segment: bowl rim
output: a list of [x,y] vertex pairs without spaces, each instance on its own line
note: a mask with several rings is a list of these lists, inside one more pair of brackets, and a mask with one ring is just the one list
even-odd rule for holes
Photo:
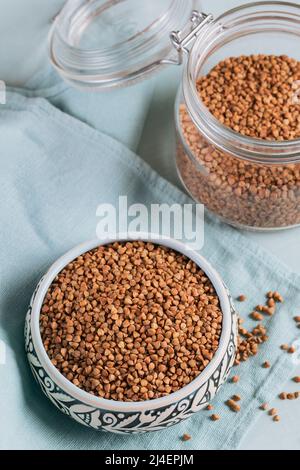
[[[232,325],[232,316],[231,305],[227,289],[219,274],[206,259],[182,242],[169,237],[147,233],[140,233],[121,234],[113,238],[108,237],[104,240],[96,239],[84,242],[76,246],[57,259],[50,267],[40,282],[32,304],[30,326],[32,339],[36,354],[42,366],[54,383],[66,393],[76,400],[93,408],[122,413],[139,412],[167,407],[181,401],[201,388],[209,379],[217,369],[226,354],[231,335]],[[81,389],[68,380],[52,363],[43,345],[39,327],[40,313],[44,298],[49,287],[59,272],[68,264],[79,256],[100,246],[104,246],[116,242],[135,241],[139,240],[168,247],[186,256],[197,264],[211,281],[218,295],[223,316],[222,325],[222,331],[218,348],[213,358],[201,373],[192,381],[177,391],[160,398],[136,402],[125,402],[110,400],[95,396]]]

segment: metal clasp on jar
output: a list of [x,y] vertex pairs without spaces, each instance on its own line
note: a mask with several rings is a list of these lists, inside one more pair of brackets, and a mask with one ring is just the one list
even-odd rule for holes
[[168,63],[176,65],[181,65],[183,61],[184,53],[188,54],[189,52],[188,46],[196,40],[204,26],[212,22],[213,22],[213,15],[211,14],[200,13],[198,10],[194,10],[191,16],[190,21],[183,30],[179,31],[173,31],[170,36],[173,45],[178,52],[178,56],[177,60],[172,59],[168,59],[163,63]]

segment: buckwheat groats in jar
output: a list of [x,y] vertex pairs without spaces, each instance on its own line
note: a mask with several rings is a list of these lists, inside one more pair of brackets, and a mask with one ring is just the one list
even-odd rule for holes
[[[185,104],[181,104],[179,112],[180,135],[177,158],[178,169],[183,182],[189,192],[196,200],[205,204],[208,209],[228,222],[238,226],[261,229],[283,228],[300,224],[300,164],[294,159],[283,159],[277,149],[276,145],[296,142],[300,137],[300,101],[298,95],[300,79],[300,62],[286,56],[252,55],[248,56],[231,57],[219,63],[205,76],[201,76],[197,82],[197,90],[199,98],[219,124],[229,130],[233,136],[232,153],[224,150],[203,135],[192,120]],[[239,137],[249,138],[249,155],[239,154]],[[251,155],[251,144],[253,140],[253,147],[265,145],[264,149],[265,155],[261,154],[259,159]]]
[[40,330],[45,349],[54,366],[73,384],[95,396],[118,401],[140,401],[162,397],[178,390],[188,384],[200,374],[213,358],[218,348],[221,334],[223,317],[216,291],[207,276],[189,259],[175,251],[149,242],[135,241],[101,246],[78,257],[61,271],[50,286],[44,300],[40,317]]

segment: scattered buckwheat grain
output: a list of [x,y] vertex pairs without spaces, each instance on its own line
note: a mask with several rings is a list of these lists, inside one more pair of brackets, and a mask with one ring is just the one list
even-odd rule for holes
[[298,399],[299,397],[299,392],[292,392],[294,393],[289,393],[288,395],[288,399],[293,400]]
[[262,367],[267,369],[271,367],[269,362],[267,361],[265,361],[262,365]]
[[232,400],[236,402],[238,402],[242,399],[241,398],[240,396],[235,394],[235,395],[232,396]]
[[220,416],[216,414],[212,414],[214,415],[211,415],[210,419],[213,421],[217,421],[220,420]]
[[230,399],[226,401],[226,405],[230,408],[231,411],[235,412],[239,412],[241,408],[240,407],[237,403],[237,402],[232,399]]
[[[273,299],[277,302],[283,303],[284,299],[283,298],[280,294],[280,293],[276,291],[276,292],[273,293]],[[300,124],[300,118],[299,120],[299,126]],[[300,130],[300,127],[299,128]]]
[[263,314],[262,316],[259,312],[253,311],[250,315],[253,320],[258,321],[262,321],[263,319]]
[[264,404],[260,405],[260,409],[264,411],[266,411],[268,408],[268,404],[266,403],[262,403]]

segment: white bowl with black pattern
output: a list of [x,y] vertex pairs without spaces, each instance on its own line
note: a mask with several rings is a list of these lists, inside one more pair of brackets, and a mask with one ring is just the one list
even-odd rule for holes
[[[40,312],[46,292],[56,276],[66,265],[82,254],[99,246],[114,242],[111,239],[103,242],[96,240],[84,243],[72,249],[53,264],[38,284],[32,298],[26,318],[25,333],[25,347],[32,373],[42,390],[55,406],[68,416],[80,423],[95,430],[102,430],[121,434],[140,433],[159,430],[176,424],[188,418],[205,407],[210,403],[222,385],[227,380],[235,358],[237,339],[237,317],[230,294],[220,276],[204,258],[184,244],[173,239],[157,237],[152,235],[136,234],[135,238],[132,234],[129,240],[138,239],[169,247],[185,255],[196,263],[210,279],[218,295],[223,316],[222,330],[219,346],[212,360],[196,379],[179,390],[162,398],[137,402],[121,402],[99,398],[84,391],[77,387],[65,378],[51,362],[43,346],[39,326]],[[118,241],[125,241],[125,238],[118,238]]]

